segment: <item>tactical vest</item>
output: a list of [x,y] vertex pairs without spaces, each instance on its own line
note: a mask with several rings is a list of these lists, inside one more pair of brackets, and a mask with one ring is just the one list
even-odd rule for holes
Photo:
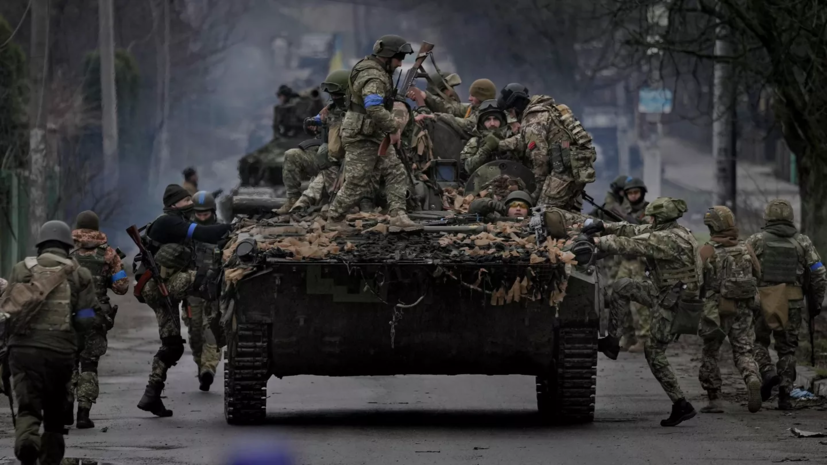
[[367,114],[364,104],[364,100],[361,94],[362,88],[354,88],[354,76],[363,71],[369,69],[379,70],[387,76],[387,82],[384,83],[388,86],[388,91],[383,103],[384,108],[392,112],[394,100],[391,98],[390,94],[393,89],[393,83],[385,68],[385,64],[373,56],[369,56],[359,61],[353,68],[349,77],[350,99],[350,105],[349,110],[358,113],[363,114]]
[[753,263],[746,245],[742,244],[730,247],[724,247],[714,243],[719,275],[718,282],[720,287],[718,291],[723,298],[737,300],[754,298],[757,292],[757,281],[753,275]]
[[196,266],[200,269],[207,269],[211,267],[213,263],[214,252],[216,245],[195,241],[194,245],[196,260]]
[[161,268],[162,278],[166,279],[173,274],[179,271],[188,269],[193,265],[195,257],[191,241],[186,241],[186,243],[174,243],[162,245],[154,257],[157,263]]
[[[71,296],[71,288],[67,279],[60,284],[44,300],[40,308],[27,327],[32,330],[70,332],[74,331],[71,324],[72,311]],[[50,275],[56,273],[64,273],[62,265],[51,267],[44,267],[39,264],[36,257],[26,257],[24,264],[35,275]]]
[[797,284],[797,273],[799,262],[799,255],[797,242],[792,238],[783,238],[767,232],[764,232],[764,245],[763,252],[761,256],[762,280],[770,285],[783,283],[792,284]]
[[694,266],[690,265],[677,268],[666,268],[656,260],[649,260],[650,266],[654,273],[654,281],[658,289],[662,289],[673,286],[680,282],[688,287],[697,289],[702,282],[702,267],[699,254],[699,248],[696,243],[694,238],[690,232],[682,227],[677,227],[670,230],[669,232],[675,235],[678,240],[687,244],[692,245],[694,257]]
[[594,166],[596,162],[596,151],[592,144],[592,138],[570,111],[562,111],[563,105],[558,105],[550,108],[552,122],[565,131],[571,140],[550,144],[549,148],[551,152],[549,158],[551,170],[559,174],[570,173],[575,181],[583,184],[592,183],[596,180],[596,172]]
[[103,244],[94,248],[95,253],[91,254],[81,254],[76,252],[71,255],[76,259],[81,266],[88,269],[91,273],[96,295],[101,304],[105,304],[109,303],[109,298],[107,292],[111,278],[108,272],[108,267],[105,259],[105,255],[108,248],[108,244]]

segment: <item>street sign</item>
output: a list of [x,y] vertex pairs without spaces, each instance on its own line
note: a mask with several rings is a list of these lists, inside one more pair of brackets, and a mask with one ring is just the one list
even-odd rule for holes
[[671,90],[667,89],[656,89],[644,88],[639,91],[639,100],[638,111],[641,113],[670,113],[672,109],[673,95]]

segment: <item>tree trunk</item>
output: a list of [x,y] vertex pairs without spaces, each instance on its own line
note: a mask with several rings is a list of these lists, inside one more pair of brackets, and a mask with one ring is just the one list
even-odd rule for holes
[[28,176],[29,218],[29,239],[28,250],[33,251],[38,238],[41,225],[46,221],[48,214],[47,195],[48,191],[47,180],[48,155],[47,148],[48,88],[46,81],[48,74],[49,0],[34,0],[32,4],[31,47],[29,59],[30,69],[30,86],[29,119],[30,135]]
[[827,164],[821,161],[827,158],[827,144],[819,147],[808,146],[803,155],[796,154],[799,180],[801,203],[801,229],[803,233],[809,236],[822,258],[827,256],[827,205],[823,202],[827,197]]

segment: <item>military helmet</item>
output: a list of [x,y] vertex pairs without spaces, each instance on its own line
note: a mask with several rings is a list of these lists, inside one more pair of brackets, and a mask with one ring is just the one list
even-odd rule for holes
[[645,215],[653,217],[656,221],[665,222],[675,220],[681,217],[687,210],[686,202],[680,199],[675,199],[668,197],[659,197],[645,208]]
[[517,190],[510,193],[505,199],[503,203],[507,206],[514,201],[521,201],[526,203],[529,207],[533,207],[534,203],[532,196],[527,192],[521,190]]
[[623,188],[624,192],[628,191],[632,189],[640,189],[644,194],[648,192],[648,190],[645,184],[642,179],[638,178],[631,178],[626,181]]
[[276,95],[279,96],[290,97],[294,95],[295,93],[292,88],[284,84],[282,84],[278,89]]
[[42,225],[39,232],[38,241],[35,245],[38,247],[45,242],[50,241],[56,241],[61,243],[70,248],[74,247],[74,242],[71,229],[66,223],[56,220],[46,222]]
[[345,94],[349,87],[350,70],[341,69],[331,72],[325,79],[321,86],[322,90],[330,94]]
[[193,207],[195,211],[214,211],[216,208],[216,204],[214,196],[210,192],[204,191],[198,191],[193,197]]
[[708,209],[704,216],[704,224],[708,226],[711,232],[721,232],[736,228],[734,215],[728,207],[724,206],[715,206]]
[[490,116],[496,116],[501,122],[501,127],[506,126],[507,118],[505,111],[499,106],[498,101],[493,99],[491,100],[487,100],[481,103],[479,107],[479,112],[477,122],[478,129],[485,129],[484,122]]
[[518,83],[510,83],[503,88],[500,93],[500,105],[505,111],[515,107],[519,111],[523,111],[527,105],[529,100],[529,91],[527,87]]
[[99,217],[94,211],[88,210],[79,213],[76,219],[75,225],[76,229],[84,229],[98,231],[99,229]]
[[782,221],[792,223],[794,222],[794,212],[792,206],[789,201],[782,199],[776,199],[769,202],[765,208],[764,219],[766,222],[775,221]]
[[610,189],[615,192],[619,192],[624,190],[627,182],[632,180],[633,178],[629,176],[625,175],[620,175],[614,179],[614,180],[610,185]]
[[429,75],[430,80],[437,88],[441,90],[445,90],[449,87],[452,88],[457,86],[461,84],[462,82],[461,78],[455,73],[438,73],[434,72]]
[[386,58],[391,58],[398,54],[412,54],[413,50],[410,44],[406,40],[399,36],[395,35],[384,35],[377,40],[373,47],[373,54],[376,56]]

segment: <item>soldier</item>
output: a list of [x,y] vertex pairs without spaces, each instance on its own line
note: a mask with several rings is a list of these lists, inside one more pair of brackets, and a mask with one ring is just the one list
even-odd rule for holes
[[[42,284],[51,281],[45,288],[54,290],[48,293],[37,311],[28,321],[22,320],[26,315],[15,314],[10,321],[8,340],[8,361],[12,377],[13,391],[19,403],[15,431],[15,456],[25,465],[43,464],[54,465],[60,464],[65,452],[63,414],[67,386],[71,380],[73,361],[77,349],[76,330],[81,332],[94,325],[96,313],[99,309],[91,273],[69,257],[69,251],[75,246],[70,227],[61,221],[50,221],[41,226],[37,248],[37,257],[29,257],[14,266],[9,283],[10,288],[19,283],[38,282]],[[44,432],[40,434],[41,422]]]
[[482,198],[473,200],[469,208],[469,213],[478,215],[491,222],[499,220],[503,217],[514,218],[527,218],[533,205],[533,201],[529,193],[524,191],[514,191],[507,196],[503,202],[490,198]]
[[[330,207],[327,228],[331,230],[347,230],[345,216],[350,209],[358,204],[362,198],[371,193],[372,177],[377,170],[385,182],[392,227],[413,231],[421,227],[409,219],[406,213],[407,174],[393,147],[401,140],[398,124],[391,113],[393,102],[389,99],[393,90],[392,73],[400,66],[406,55],[413,53],[411,45],[399,36],[387,35],[378,39],[373,48],[373,54],[359,61],[351,71],[350,106],[342,125],[342,136],[345,148],[344,183]],[[390,138],[391,145],[384,157],[378,154],[380,144],[386,136]]]
[[577,212],[582,210],[582,195],[585,185],[595,181],[594,166],[596,155],[591,136],[585,131],[567,106],[555,103],[554,99],[548,96],[540,95],[529,97],[529,91],[524,85],[513,83],[501,89],[500,106],[520,121],[520,135],[501,142],[499,150],[524,150],[526,158],[531,159],[537,188],[533,195],[541,205],[555,207]]
[[106,235],[99,231],[99,217],[92,211],[83,211],[76,217],[76,228],[72,233],[74,244],[74,250],[70,255],[82,266],[91,272],[96,296],[100,305],[97,315],[98,324],[78,336],[78,348],[71,381],[67,388],[67,402],[64,414],[64,425],[71,425],[75,393],[77,397],[77,429],[93,428],[95,423],[89,418],[91,406],[96,402],[99,393],[98,376],[97,372],[99,360],[107,351],[107,331],[113,327],[118,306],[112,306],[106,290],[111,289],[116,295],[124,295],[129,289],[129,280],[121,262],[121,258],[116,250],[109,246]]
[[146,236],[149,251],[153,253],[172,302],[172,309],[167,308],[163,296],[154,280],[148,281],[144,287],[136,291],[154,311],[158,322],[161,346],[153,359],[149,380],[144,393],[137,407],[161,417],[172,416],[172,411],[165,408],[161,398],[168,369],[177,363],[184,351],[184,343],[180,333],[180,318],[177,310],[179,303],[202,285],[196,278],[193,241],[216,244],[233,228],[225,224],[200,225],[191,221],[194,208],[192,198],[188,192],[180,186],[171,183],[165,190],[163,198],[164,213],[148,226]]
[[738,240],[738,231],[732,211],[724,206],[715,206],[707,211],[703,220],[710,230],[710,241],[699,250],[704,269],[703,294],[704,302],[704,314],[700,324],[699,334],[703,340],[703,353],[699,376],[702,386],[707,392],[709,404],[700,411],[704,413],[723,413],[720,398],[722,383],[718,360],[721,344],[729,337],[735,363],[746,385],[749,397],[748,410],[753,413],[759,411],[762,403],[757,365],[753,357],[754,326],[751,307],[757,292],[757,277],[760,273],[760,265],[751,248]]
[[[671,328],[673,313],[678,306],[698,300],[701,277],[700,263],[697,257],[698,245],[692,233],[676,222],[688,208],[683,200],[661,197],[647,207],[645,213],[654,219],[654,224],[634,225],[626,223],[604,223],[598,220],[582,229],[587,234],[602,232],[610,234],[593,239],[597,249],[610,255],[621,254],[645,257],[653,276],[653,284],[657,290],[658,299],[650,303],[652,310],[652,324],[650,337],[645,346],[645,355],[650,368],[674,404],[669,418],[661,421],[661,426],[674,426],[697,415],[694,408],[687,402],[666,356],[666,348],[674,338]],[[616,308],[612,308],[609,323],[609,335],[599,341],[599,349],[610,358],[616,359],[619,349],[619,334],[621,315]],[[648,294],[648,284],[635,283],[641,296]],[[574,255],[579,255],[576,247]]]
[[[199,389],[203,391],[208,391],[214,379],[217,366],[220,360],[220,353],[215,335],[212,330],[211,324],[218,316],[219,308],[218,301],[214,300],[209,301],[200,297],[190,296],[186,302],[187,317],[185,321],[189,329],[189,342],[193,357],[198,369]],[[193,197],[195,222],[199,225],[213,225],[217,223],[215,200],[210,192],[200,191]],[[213,265],[215,244],[195,241],[194,245],[197,267],[206,271]]]
[[[802,287],[809,287],[813,299],[817,304],[818,312],[827,288],[827,271],[809,237],[798,232],[794,224],[794,216],[791,204],[787,200],[777,199],[767,204],[764,215],[765,225],[762,231],[751,236],[746,242],[754,251],[761,265],[761,276],[758,284],[762,301],[761,308],[755,311],[756,342],[754,346],[755,358],[758,363],[763,382],[761,390],[763,400],[768,400],[774,387],[779,385],[778,406],[782,411],[791,409],[790,393],[796,378],[796,352],[803,313],[807,311],[804,305]],[[783,308],[772,308],[771,301],[787,302],[787,325],[768,322],[766,318],[767,313],[784,313]],[[775,348],[778,354],[778,362],[774,367],[768,350],[772,336],[775,340]],[[808,315],[812,318],[817,315]]]
[[[322,170],[330,168],[329,151],[330,145],[328,140],[315,139],[302,142],[297,148],[293,148],[285,152],[283,172],[284,183],[287,190],[287,202],[276,212],[280,214],[288,213],[302,195],[301,186],[302,180],[313,178]],[[322,84],[322,89],[330,95],[332,102],[328,105],[317,115],[309,118],[305,121],[305,126],[311,128],[315,132],[319,132],[319,128],[326,126],[327,130],[321,131],[322,136],[333,133],[339,142],[335,148],[334,153],[342,159],[340,138],[338,129],[346,111],[346,95],[348,87],[349,71],[345,70],[338,70],[329,74]]]
[[426,107],[431,111],[435,113],[444,113],[461,118],[465,117],[467,110],[466,105],[462,104],[454,88],[462,83],[460,77],[456,73],[431,74],[428,86],[425,91],[420,90],[415,87],[410,88],[407,95],[410,99],[415,101],[419,107]]
[[498,105],[497,100],[487,100],[480,105],[477,127],[477,135],[471,138],[466,144],[461,154],[461,159],[464,163],[464,167],[467,173],[471,174],[486,163],[493,160],[511,160],[526,164],[530,162],[523,157],[524,153],[520,151],[499,151],[499,142],[514,135],[506,124],[506,114]]
[[[631,181],[632,177],[625,175],[619,175],[610,185],[610,189],[606,194],[602,208],[611,212],[616,213],[623,217],[625,212],[624,206],[626,201],[624,190],[627,181]],[[611,220],[602,210],[595,208],[589,215],[603,220]]]
[[476,126],[480,107],[483,102],[487,100],[493,100],[497,98],[497,89],[494,83],[488,79],[479,79],[473,82],[469,90],[469,105],[464,116],[466,119],[470,120],[471,125],[474,127]]
[[192,195],[198,191],[198,175],[196,171],[193,167],[188,167],[182,172],[184,179],[183,187]]

